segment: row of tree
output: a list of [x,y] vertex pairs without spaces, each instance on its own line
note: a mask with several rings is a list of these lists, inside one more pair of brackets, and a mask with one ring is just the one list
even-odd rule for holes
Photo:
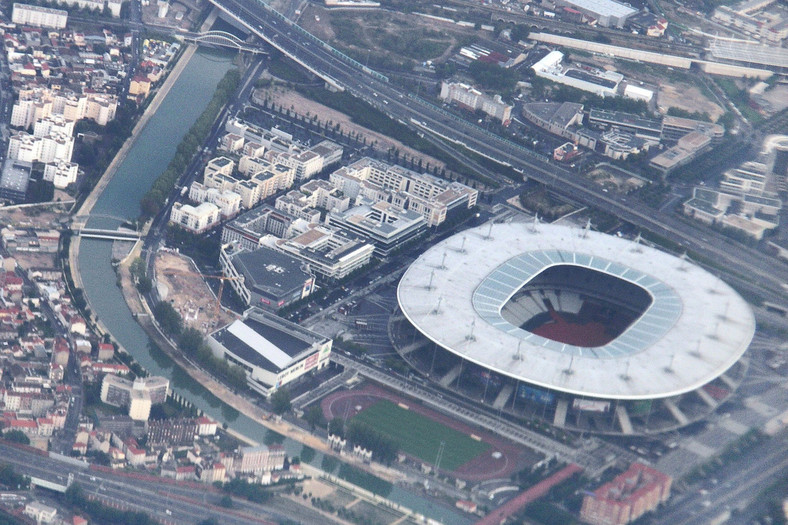
[[360,446],[371,451],[375,460],[382,463],[389,464],[397,459],[399,448],[398,442],[390,437],[380,432],[368,424],[355,420],[350,420],[346,422],[340,418],[335,418],[330,421],[328,429],[330,434],[337,435],[347,440],[350,446]]
[[170,192],[177,181],[188,165],[196,151],[201,148],[217,116],[226,103],[235,92],[240,81],[240,72],[236,69],[231,69],[219,83],[211,100],[201,115],[186,134],[177,148],[175,155],[165,170],[157,179],[140,202],[142,219],[154,216],[163,207]]

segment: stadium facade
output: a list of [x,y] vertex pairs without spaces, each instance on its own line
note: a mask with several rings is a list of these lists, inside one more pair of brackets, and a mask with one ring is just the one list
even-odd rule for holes
[[746,359],[741,359],[755,334],[754,314],[744,300],[724,282],[684,258],[678,258],[640,243],[584,229],[553,224],[488,224],[454,235],[431,248],[409,267],[398,284],[398,312],[392,317],[390,332],[399,353],[420,372],[443,385],[517,416],[543,419],[561,428],[612,434],[650,434],[674,429],[704,418],[734,391],[746,370]]

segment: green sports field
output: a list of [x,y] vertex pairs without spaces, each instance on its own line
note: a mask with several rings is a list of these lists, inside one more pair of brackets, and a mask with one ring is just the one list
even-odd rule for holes
[[352,419],[360,421],[393,438],[399,443],[401,451],[412,456],[417,457],[430,464],[434,464],[442,441],[446,443],[440,465],[441,469],[452,471],[487,450],[490,445],[446,426],[425,416],[402,408],[389,400],[380,400],[359,413]]

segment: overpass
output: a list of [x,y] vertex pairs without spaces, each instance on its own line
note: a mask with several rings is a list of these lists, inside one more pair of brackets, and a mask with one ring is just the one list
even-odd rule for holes
[[126,241],[135,242],[141,239],[141,233],[128,230],[115,230],[91,228],[74,229],[74,233],[80,237],[103,240],[122,241]]
[[185,41],[194,43],[200,45],[205,45],[230,48],[255,54],[268,54],[260,44],[253,44],[246,42],[235,35],[224,31],[213,30],[201,33],[189,32],[179,34]]

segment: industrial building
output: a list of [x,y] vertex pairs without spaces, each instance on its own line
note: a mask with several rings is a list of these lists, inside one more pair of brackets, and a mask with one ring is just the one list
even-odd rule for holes
[[556,5],[565,5],[573,8],[588,16],[595,18],[599,26],[606,27],[614,27],[623,28],[628,19],[639,11],[628,5],[611,0],[559,0]]
[[246,311],[243,318],[210,334],[206,341],[216,357],[241,367],[246,371],[248,384],[251,389],[267,397],[277,389],[298,379],[312,370],[319,370],[328,365],[333,341],[260,309],[253,308]]
[[241,248],[240,242],[224,244],[220,252],[220,261],[223,275],[232,279],[230,284],[246,306],[255,306],[267,310],[277,310],[310,295],[314,289],[314,276],[304,262],[265,246],[252,251]]
[[662,433],[704,419],[725,400],[740,383],[747,368],[743,356],[754,336],[755,318],[747,303],[725,282],[692,263],[634,241],[574,227],[533,223],[488,224],[459,233],[431,247],[405,271],[397,290],[399,309],[389,330],[397,352],[419,372],[442,385],[517,417],[537,418],[561,428],[577,431],[630,435]]

